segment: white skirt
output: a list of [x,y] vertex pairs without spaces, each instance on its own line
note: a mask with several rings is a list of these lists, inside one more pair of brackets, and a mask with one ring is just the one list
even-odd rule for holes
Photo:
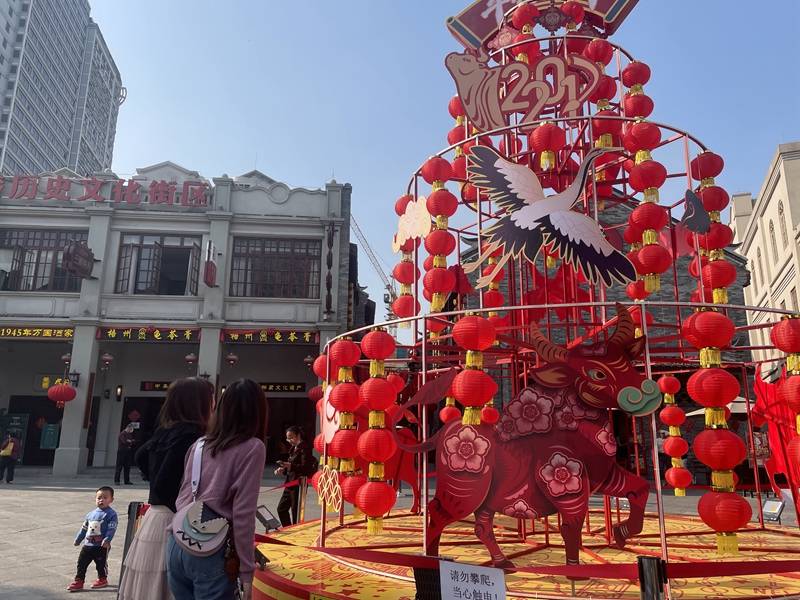
[[143,517],[139,528],[129,549],[124,562],[125,569],[119,587],[118,600],[172,600],[173,596],[168,586],[166,568],[166,554],[168,535],[167,528],[175,514],[168,507],[157,505],[150,507]]

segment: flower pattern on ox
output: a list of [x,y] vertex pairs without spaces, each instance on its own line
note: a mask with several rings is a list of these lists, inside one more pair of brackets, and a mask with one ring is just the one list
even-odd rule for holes
[[528,505],[526,501],[522,500],[518,500],[513,504],[503,509],[503,514],[513,518],[522,519],[530,519],[537,518],[538,516],[535,510]]
[[502,441],[508,441],[511,439],[519,437],[519,433],[516,427],[515,421],[509,416],[508,412],[504,412],[498,421],[495,425],[495,429],[498,433]]
[[447,453],[447,464],[452,471],[467,471],[477,473],[482,472],[490,446],[489,440],[481,435],[471,426],[464,426],[453,435],[444,440],[444,446]]
[[522,435],[534,432],[543,433],[551,429],[554,401],[533,389],[525,388],[520,393],[507,407],[508,414],[514,419],[517,431]]
[[582,479],[583,465],[579,460],[570,459],[562,453],[556,452],[551,457],[550,461],[540,468],[539,474],[545,482],[551,495],[557,497],[569,493],[574,493],[580,491],[582,487]]
[[558,428],[562,430],[576,430],[578,427],[578,422],[574,414],[571,406],[568,404],[555,412],[555,417]]
[[581,400],[576,392],[572,392],[566,396],[567,402],[575,419],[587,419],[592,420],[597,418],[600,414],[598,409],[591,407]]
[[600,429],[596,435],[596,439],[602,447],[605,453],[610,456],[615,456],[616,454],[617,445],[611,430],[611,426],[610,422],[604,424],[603,429]]

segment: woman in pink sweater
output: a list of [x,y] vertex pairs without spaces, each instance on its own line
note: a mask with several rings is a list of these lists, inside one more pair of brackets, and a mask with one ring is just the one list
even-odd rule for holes
[[[253,381],[242,379],[230,385],[216,406],[210,423],[203,450],[199,484],[196,498],[231,523],[232,537],[239,559],[238,578],[242,585],[244,600],[251,600],[255,563],[254,554],[255,516],[265,459],[265,447],[263,441],[266,435],[267,417],[267,401],[260,385]],[[182,549],[170,534],[167,552],[167,570],[169,586],[176,600],[213,600],[233,598],[237,591],[236,575],[226,572],[226,547],[207,557],[198,557]],[[177,511],[192,503],[191,466],[196,444],[187,451],[184,475],[176,504]]]

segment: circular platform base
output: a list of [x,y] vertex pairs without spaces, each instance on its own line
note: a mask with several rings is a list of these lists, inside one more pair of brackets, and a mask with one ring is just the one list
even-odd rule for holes
[[[338,558],[313,550],[320,532],[320,521],[312,521],[272,534],[258,547],[270,561],[265,571],[256,572],[253,598],[281,600],[317,600],[328,598],[363,600],[413,600],[416,591],[413,568]],[[772,526],[765,530],[753,529],[739,533],[740,552],[737,556],[719,557],[716,551],[716,538],[698,518],[670,514],[666,521],[670,562],[717,562],[760,561],[769,572],[769,562],[800,559],[800,532],[795,528]],[[338,518],[327,520],[326,547],[345,548],[418,555],[422,552],[422,516],[400,514],[385,520],[384,531],[382,535],[367,535],[363,520],[348,516],[340,528]],[[674,597],[683,599],[800,597],[800,573],[772,574],[764,574],[710,578],[672,579],[671,584]],[[572,582],[564,577],[507,572],[507,598],[566,598],[573,597],[600,599],[639,599],[641,593],[637,581],[594,578]],[[564,566],[564,550],[553,517],[546,537],[543,523],[536,522],[536,533],[528,531],[524,540],[518,532],[516,520],[499,516],[495,521],[497,538],[507,556],[519,567]],[[608,547],[601,511],[590,513],[591,534],[584,534],[581,562],[590,565],[635,564],[639,555],[661,555],[656,515],[648,515],[643,533],[633,539],[625,550]],[[463,521],[446,528],[441,542],[440,555],[465,563],[490,566],[488,552],[473,534],[473,522]]]

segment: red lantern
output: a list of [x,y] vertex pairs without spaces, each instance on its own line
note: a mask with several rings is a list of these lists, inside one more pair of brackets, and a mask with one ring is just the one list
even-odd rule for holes
[[579,25],[583,21],[585,14],[585,10],[580,3],[571,0],[563,3],[560,8],[562,12],[573,17],[573,21],[574,25]]
[[679,427],[686,420],[686,416],[683,410],[677,406],[671,405],[666,407],[661,411],[659,416],[662,422],[666,425]]
[[434,255],[430,255],[425,258],[425,259],[423,263],[423,268],[426,272],[434,268],[434,262],[436,258]]
[[796,376],[792,376],[787,378],[779,384],[777,391],[777,399],[783,404],[788,406],[793,412],[800,413],[800,377]]
[[597,104],[604,100],[609,100],[615,97],[617,89],[616,81],[611,77],[607,75],[601,75],[599,82],[595,90],[590,97],[590,102]]
[[735,334],[735,326],[729,317],[720,313],[711,311],[695,312],[684,321],[681,331],[682,336],[693,346],[697,349],[711,347],[720,348],[726,346]]
[[[643,192],[651,188],[659,188],[665,183],[667,174],[665,167],[659,162],[651,160],[640,163],[634,166],[629,175],[629,183],[632,188],[638,192]],[[647,193],[645,198],[648,199]],[[657,200],[657,196],[653,199]]]
[[501,138],[499,146],[499,149],[502,154],[510,155],[514,155],[520,153],[523,148],[523,143],[521,139],[515,135],[511,135],[510,138],[511,141],[509,145],[510,147],[510,152],[506,152],[506,137]]
[[443,183],[449,180],[452,175],[452,169],[450,163],[445,159],[441,157],[432,157],[423,164],[421,171],[422,178],[428,183],[433,184],[438,181]]
[[645,284],[644,280],[637,280],[637,281],[630,283],[626,286],[626,293],[631,299],[636,300],[642,300],[647,298],[650,294],[645,288]]
[[58,384],[60,385],[55,385],[49,388],[47,394],[49,399],[55,402],[58,408],[63,408],[66,402],[73,401],[77,394],[77,390],[72,386],[64,384]]
[[[595,117],[609,117],[607,118],[592,118],[592,129],[594,138],[597,139],[604,135],[611,136],[617,136],[620,134],[622,123],[617,112],[613,110],[602,110],[596,113]],[[609,156],[616,160],[619,155],[607,154],[600,157]],[[602,146],[608,147],[613,144],[609,143]],[[605,139],[606,142],[612,142],[612,139]]]
[[517,58],[518,58],[523,54],[528,57],[529,61],[531,61],[540,54],[540,47],[534,36],[530,34],[523,33],[516,36],[513,43],[527,42],[525,41],[532,40],[527,43],[522,43],[519,45],[513,47],[512,51]]
[[443,318],[436,319],[434,318],[427,318],[425,322],[426,329],[431,332],[439,333],[445,329],[448,325],[447,321]]
[[715,492],[711,491],[704,494],[700,499],[697,506],[698,513],[704,523],[716,532],[733,532],[746,527],[752,516],[752,508],[746,499],[733,492]]
[[502,293],[496,290],[489,290],[484,293],[484,308],[497,308],[503,306],[505,299]]
[[726,429],[706,429],[695,438],[693,445],[694,452],[699,460],[714,470],[723,471],[731,471],[745,459],[747,451],[744,441],[736,434]]
[[399,318],[405,318],[413,316],[419,312],[420,308],[420,304],[411,296],[399,296],[392,304],[392,312]]
[[394,507],[396,497],[396,493],[392,486],[384,482],[369,481],[359,489],[357,494],[356,503],[360,510],[369,517],[374,518],[381,517]]
[[333,344],[330,351],[332,361],[341,366],[346,367],[351,367],[358,363],[361,356],[361,351],[359,347],[353,340],[341,339]]
[[724,260],[715,260],[710,262],[703,267],[702,272],[702,278],[703,286],[707,288],[725,288],[729,287],[735,282],[737,275],[736,267],[730,263]]
[[423,284],[425,289],[432,293],[448,294],[452,290],[455,285],[456,281],[455,275],[449,269],[435,267],[426,273],[423,279]]
[[453,341],[465,350],[482,351],[490,347],[496,339],[496,331],[494,327],[486,318],[476,315],[466,315],[459,320],[453,327],[452,331]]
[[484,406],[481,410],[481,421],[491,424],[495,423],[499,418],[499,412],[492,406]]
[[712,250],[722,249],[730,245],[733,239],[733,232],[729,226],[719,222],[712,222],[708,234],[698,236],[698,242],[701,248],[711,251]]
[[459,203],[457,198],[450,192],[446,188],[442,188],[431,193],[428,197],[426,203],[427,209],[430,214],[434,216],[443,215],[450,217],[456,213]]
[[413,195],[402,195],[397,201],[395,205],[395,211],[398,216],[402,216],[405,212],[407,206],[413,199]]
[[608,65],[613,56],[614,50],[613,46],[607,41],[600,38],[598,38],[591,41],[587,46],[583,52],[583,56],[597,63]]
[[525,3],[517,6],[512,17],[512,23],[516,29],[521,30],[526,26],[534,27],[533,20],[539,17],[540,11],[532,4]]
[[637,258],[644,270],[640,274],[644,275],[655,274],[660,274],[666,272],[672,264],[671,256],[668,250],[656,244],[644,246],[638,251]]
[[695,290],[690,297],[690,302],[697,304],[700,303],[706,303],[710,304],[714,302],[712,290],[706,288],[704,291],[703,297],[701,300],[701,295],[699,290]]
[[623,238],[625,242],[629,244],[640,243],[642,242],[642,230],[636,228],[631,226],[626,228],[623,232]]
[[676,488],[683,489],[689,487],[692,483],[692,474],[686,469],[678,467],[672,467],[666,471],[665,476],[666,481],[672,486]]
[[447,135],[447,140],[449,145],[455,145],[465,140],[467,136],[466,133],[466,128],[462,125],[458,125],[450,130]]
[[790,461],[796,466],[800,466],[800,436],[792,438],[787,447],[787,454]]
[[457,419],[461,419],[461,412],[457,407],[453,406],[444,406],[439,413],[439,418],[442,423],[446,423],[452,420]]
[[697,257],[690,262],[688,270],[690,275],[696,279],[700,278],[699,277],[698,266],[698,259],[701,269],[707,265],[709,261],[708,256],[701,256]]
[[435,229],[428,234],[425,238],[425,249],[432,255],[449,255],[455,250],[456,244],[456,240],[452,233],[446,230]]
[[465,114],[464,110],[460,101],[460,99],[456,94],[450,101],[448,105],[448,111],[452,118],[456,119],[461,116],[464,116]]
[[499,283],[503,279],[505,275],[505,271],[502,267],[498,269],[496,264],[489,264],[483,268],[482,273],[482,277],[488,277],[493,274],[494,274],[491,280],[494,283]]
[[621,76],[623,85],[629,89],[635,85],[645,85],[649,80],[651,75],[651,71],[648,65],[639,61],[631,61],[623,70]]
[[627,117],[640,118],[646,118],[653,112],[654,104],[651,98],[644,93],[636,94],[627,93],[624,99],[625,114]]
[[406,383],[405,379],[396,374],[389,374],[387,377],[387,381],[389,381],[393,386],[395,390],[398,394],[402,392],[405,387]]
[[704,179],[717,177],[722,171],[724,167],[724,160],[720,156],[709,150],[702,152],[691,161],[691,175],[694,180],[701,181]]
[[385,422],[387,426],[393,422],[395,418],[401,407],[397,404],[393,404],[387,408],[384,412],[385,412]]
[[385,378],[379,377],[372,377],[359,386],[358,392],[361,403],[371,411],[383,411],[394,403],[396,399],[397,393],[393,384]]
[[366,334],[362,340],[361,349],[365,356],[370,359],[384,360],[390,357],[394,352],[396,348],[396,343],[393,337],[384,330],[379,329]]
[[324,435],[321,433],[315,437],[313,444],[314,448],[320,455],[324,454],[324,446],[325,442],[324,439]]
[[689,445],[687,441],[681,437],[677,436],[672,436],[664,440],[663,447],[664,451],[668,456],[676,458],[687,454],[689,449]]
[[496,383],[487,373],[482,370],[476,369],[466,369],[457,375],[452,385],[453,394],[458,401],[465,406],[478,407],[487,404],[498,391],[498,387]]
[[459,156],[454,159],[452,163],[452,175],[451,180],[454,179],[464,180],[467,178],[466,165],[466,156]]
[[342,490],[342,497],[347,503],[356,504],[357,500],[357,492],[363,485],[367,483],[367,475],[362,473],[357,475],[347,476],[341,486]]
[[531,133],[529,141],[531,147],[537,152],[541,154],[540,161],[541,168],[545,170],[550,170],[556,165],[555,153],[561,150],[566,143],[566,136],[563,130],[554,123],[550,122],[544,122]]
[[319,493],[319,480],[321,477],[323,472],[321,471],[322,470],[318,471],[312,476],[311,483],[312,486],[317,493]]
[[335,432],[333,439],[329,445],[330,455],[342,458],[352,458],[358,455],[358,444],[360,435],[358,431],[354,429],[342,429]]
[[341,412],[353,412],[361,406],[361,401],[359,397],[359,388],[358,384],[351,382],[343,382],[336,385],[331,392],[329,398],[330,404],[337,410]]
[[788,354],[795,354],[800,353],[800,319],[794,318],[784,318],[774,325],[770,334],[770,339],[773,345],[780,350]]
[[631,226],[640,231],[649,230],[661,231],[667,223],[668,217],[666,209],[660,205],[650,202],[639,204],[632,212],[629,217],[629,222]]
[[644,121],[642,122],[637,122],[628,127],[623,137],[623,142],[626,149],[633,154],[643,150],[652,150],[660,144],[661,138],[661,133],[659,127],[649,122]]
[[729,196],[726,190],[716,185],[711,185],[702,189],[698,194],[706,211],[709,212],[720,211],[727,207],[729,203]]
[[321,386],[314,386],[308,391],[308,396],[311,401],[316,402],[324,397],[324,392]]
[[675,377],[670,375],[666,375],[659,378],[658,383],[660,391],[665,394],[675,394],[680,390],[681,386],[680,381]]
[[626,254],[626,256],[631,262],[638,273],[644,273],[644,268],[639,260],[638,256],[639,250],[634,250]]
[[[503,255],[503,246],[494,249],[489,256],[490,257],[497,258]],[[486,253],[489,249],[489,244],[485,242],[482,244],[481,253],[482,255]]]
[[358,453],[365,461],[376,463],[384,463],[392,457],[397,449],[397,445],[394,439],[394,435],[392,430],[383,428],[371,428],[364,432],[360,437],[358,441]]
[[403,261],[394,266],[393,272],[393,276],[400,284],[412,284],[420,277],[420,271],[414,267],[413,263],[409,261]]

